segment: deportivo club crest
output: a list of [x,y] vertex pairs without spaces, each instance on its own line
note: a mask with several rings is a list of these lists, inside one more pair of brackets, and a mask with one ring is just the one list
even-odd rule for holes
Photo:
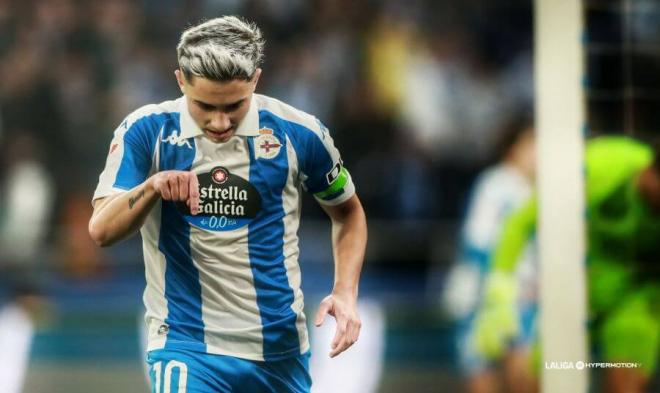
[[279,153],[282,145],[277,137],[273,135],[273,130],[265,128],[259,131],[260,135],[254,139],[254,143],[256,155],[256,158],[260,158],[269,159],[275,158]]

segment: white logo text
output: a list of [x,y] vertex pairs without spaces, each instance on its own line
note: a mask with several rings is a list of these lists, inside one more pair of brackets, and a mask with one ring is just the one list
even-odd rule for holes
[[162,138],[162,142],[166,142],[172,145],[175,145],[179,147],[186,146],[190,149],[192,149],[191,145],[187,139],[183,138],[182,138],[179,133],[178,135],[176,130],[173,130],[171,134],[166,138]]

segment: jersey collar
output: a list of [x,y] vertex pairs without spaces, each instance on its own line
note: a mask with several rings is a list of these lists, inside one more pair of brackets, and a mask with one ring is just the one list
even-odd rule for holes
[[[259,135],[259,118],[257,104],[253,93],[251,99],[250,106],[245,117],[239,125],[236,131],[236,135],[243,136],[255,136]],[[180,115],[181,137],[186,139],[204,134],[192,118],[189,112],[186,98],[185,95],[180,98]]]
[[259,136],[259,117],[257,105],[254,93],[250,98],[250,106],[246,115],[242,121],[239,125],[236,131],[236,135],[243,136]]

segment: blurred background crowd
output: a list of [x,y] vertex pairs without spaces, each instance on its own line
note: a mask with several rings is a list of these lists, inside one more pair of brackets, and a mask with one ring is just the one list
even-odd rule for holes
[[[105,0],[0,0],[0,231],[2,276],[20,291],[47,295],[30,304],[39,316],[31,356],[26,392],[91,391],[84,387],[102,380],[125,386],[142,377],[137,335],[143,274],[140,244],[136,237],[107,250],[97,249],[87,234],[91,197],[106,156],[113,131],[127,114],[142,105],[178,97],[180,93],[173,77],[179,32],[195,21],[225,14],[239,14],[259,24],[267,40],[264,70],[257,92],[270,95],[317,116],[328,126],[355,182],[370,221],[370,242],[362,287],[363,296],[379,303],[385,370],[381,391],[397,391],[397,386],[416,386],[420,392],[439,379],[455,384],[451,330],[438,306],[446,271],[455,258],[461,221],[474,179],[481,170],[498,159],[501,138],[512,117],[533,112],[533,9],[530,1],[334,0]],[[611,56],[605,41],[622,41],[620,1],[592,2],[590,39],[602,39],[587,55],[595,86],[588,100],[592,132],[658,131],[658,76],[643,70],[650,63],[658,65],[660,7],[653,1],[635,1],[640,16],[627,21],[634,36],[655,48],[622,69],[621,52]],[[330,287],[332,271],[328,224],[312,199],[306,201],[301,236],[301,263],[310,306]],[[68,388],[43,387],[40,383],[55,378]],[[656,84],[640,92],[634,85]],[[628,109],[626,104],[637,97],[639,102]],[[77,385],[65,384],[71,375]],[[642,79],[629,79],[626,72]]]
[[[59,195],[65,197],[88,190],[95,184],[111,133],[124,116],[140,106],[180,94],[172,76],[176,61],[175,47],[181,30],[191,23],[214,15],[238,13],[258,23],[267,38],[265,70],[259,90],[318,116],[332,131],[362,191],[370,217],[399,219],[457,217],[456,197],[437,180],[446,172],[468,173],[491,159],[496,131],[510,112],[521,105],[531,105],[531,5],[524,1],[509,1],[489,6],[480,1],[467,1],[456,4],[427,1],[244,1],[236,0],[164,1],[76,1],[72,0],[6,1],[0,2],[0,54],[6,79],[2,84],[2,139],[12,141],[16,135],[29,135],[55,183]],[[405,177],[406,188],[398,184]]]

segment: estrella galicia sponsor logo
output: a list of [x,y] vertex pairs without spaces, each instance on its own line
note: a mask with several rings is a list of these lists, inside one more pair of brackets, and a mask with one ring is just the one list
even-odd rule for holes
[[211,173],[211,177],[213,181],[217,184],[222,184],[226,182],[229,177],[229,173],[226,169],[221,167],[216,167]]
[[200,210],[197,215],[191,215],[188,206],[182,202],[177,203],[177,207],[189,223],[203,229],[215,231],[226,231],[240,228],[251,222],[261,209],[261,196],[255,187],[245,179],[232,173],[224,167],[214,167],[210,172],[198,174],[200,197]]

